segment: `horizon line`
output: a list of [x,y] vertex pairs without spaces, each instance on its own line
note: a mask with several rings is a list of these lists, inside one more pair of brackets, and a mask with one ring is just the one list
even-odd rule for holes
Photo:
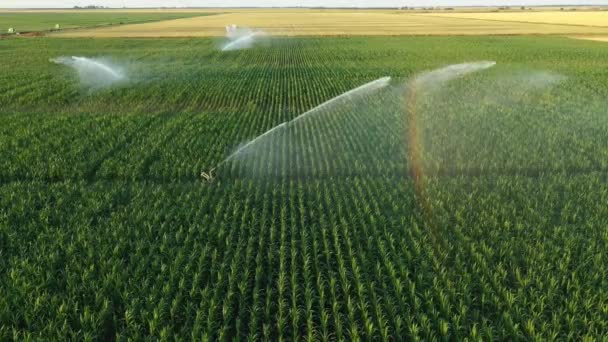
[[25,10],[72,10],[125,9],[401,9],[405,8],[420,9],[459,8],[479,8],[510,7],[516,8],[525,7],[535,8],[546,7],[608,7],[608,3],[604,4],[572,4],[557,3],[553,4],[539,4],[517,5],[440,5],[428,6],[422,5],[400,6],[367,6],[363,7],[359,6],[186,6],[182,7],[174,6],[155,6],[149,7],[145,6],[137,7],[111,7],[101,6],[93,8],[85,6],[61,7],[4,7],[0,6],[0,9]]

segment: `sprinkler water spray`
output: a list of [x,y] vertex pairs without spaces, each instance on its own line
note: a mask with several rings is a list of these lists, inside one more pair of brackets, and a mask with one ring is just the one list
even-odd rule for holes
[[388,77],[383,77],[348,91],[321,104],[298,116],[290,121],[281,123],[253,139],[239,148],[218,164],[214,168],[207,172],[202,172],[201,177],[205,182],[209,183],[213,182],[214,178],[213,172],[225,163],[237,157],[247,150],[251,148],[269,136],[276,132],[290,127],[299,121],[310,117],[321,112],[322,109],[332,106],[336,104],[345,103],[342,101],[351,101],[356,98],[360,97],[388,86],[392,78]]

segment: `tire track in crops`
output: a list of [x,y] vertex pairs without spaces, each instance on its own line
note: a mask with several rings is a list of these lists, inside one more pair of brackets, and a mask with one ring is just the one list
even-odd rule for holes
[[161,123],[150,128],[147,133],[136,136],[128,145],[128,147],[117,153],[107,163],[103,163],[97,173],[96,178],[105,177],[123,177],[126,179],[144,179],[149,172],[149,167],[158,157],[159,151],[159,147],[169,139],[174,138],[177,133],[177,129],[183,124],[183,120],[189,120],[192,115],[180,114],[166,114]]
[[160,124],[163,120],[160,120],[169,114],[163,114],[154,117],[146,122],[143,126],[133,127],[130,133],[116,144],[116,145],[107,152],[96,161],[93,164],[88,171],[84,174],[84,179],[91,182],[95,180],[95,176],[102,165],[105,161],[110,159],[114,155],[120,151],[125,149],[132,140],[139,135],[145,134],[153,127]]
[[135,176],[139,176],[144,178],[151,173],[150,169],[152,165],[155,161],[158,161],[159,153],[167,148],[170,148],[170,143],[172,142],[179,132],[183,131],[183,126],[189,122],[193,115],[177,114],[178,118],[172,118],[172,121],[175,121],[162,126],[163,130],[168,125],[172,126],[167,134],[163,136],[162,140],[151,148],[151,152],[146,156],[138,168],[139,170]]
[[[378,174],[373,173],[351,172],[345,169],[338,171],[331,171],[315,169],[309,173],[303,174],[287,174],[275,169],[269,168],[267,173],[262,174],[250,175],[242,173],[238,168],[228,170],[223,178],[221,171],[216,178],[225,179],[235,179],[242,178],[255,180],[270,184],[292,181],[307,181],[341,179],[366,178],[372,178],[380,176],[387,178],[398,180],[413,180],[415,177],[407,172],[405,167],[401,171],[399,167],[388,171],[384,170]],[[602,174],[602,179],[608,182],[608,168],[598,167],[576,168],[572,167],[564,170],[531,169],[514,169],[496,170],[492,171],[476,169],[467,170],[463,171],[459,170],[446,170],[432,173],[426,172],[425,177],[431,179],[438,179],[500,177],[520,177],[536,179],[542,179],[549,176],[559,175],[570,176],[581,176],[593,174]],[[161,177],[146,177],[145,180],[160,184],[172,183],[172,181],[166,181]],[[198,177],[178,177],[175,182],[179,182],[186,183],[192,181],[199,181]],[[106,181],[123,181],[120,178],[116,179],[105,178]],[[319,163],[318,166],[331,168],[324,163]]]
[[[180,132],[172,138],[170,148],[159,149],[156,162],[150,165],[147,172],[143,177],[152,178],[177,179],[183,178],[187,180],[199,175],[201,171],[205,169],[210,160],[217,160],[221,158],[225,152],[223,148],[225,136],[229,135],[229,131],[223,131],[224,125],[223,117],[211,114],[197,114],[191,113],[182,115],[188,115],[188,121],[180,123]],[[209,140],[202,139],[201,137],[209,137]]]
[[105,202],[103,207],[99,208],[92,217],[91,224],[96,226],[102,222],[105,218],[109,218],[112,213],[119,210],[119,209],[127,206],[131,202],[132,198],[132,191],[133,189],[130,185],[125,187],[121,187],[111,194],[111,200]]
[[[227,170],[225,178],[220,172],[215,178],[224,180],[231,179],[235,181],[239,179],[248,179],[266,185],[283,183],[291,181],[309,182],[320,181],[332,181],[337,179],[350,180],[357,178],[372,178],[379,176],[396,181],[409,181],[415,178],[406,171],[394,170],[383,172],[379,175],[342,171],[334,172],[327,174],[312,173],[308,174],[285,174],[281,172],[268,172],[263,175],[245,175],[236,170]],[[185,185],[192,184],[204,184],[198,176],[177,176],[171,175],[171,180],[164,176],[157,176],[147,175],[136,180],[129,177],[97,175],[93,170],[89,170],[85,177],[53,177],[9,176],[0,178],[0,184],[25,183],[33,183],[42,182],[48,184],[75,182],[85,180],[89,183],[101,182],[106,183],[127,183],[142,182],[150,184],[161,185],[181,184]],[[550,176],[560,175],[567,176],[582,176],[594,174],[601,174],[603,181],[608,182],[608,168],[601,168],[589,167],[587,168],[571,168],[564,170],[527,169],[518,169],[494,171],[489,171],[476,169],[464,171],[449,170],[433,173],[426,173],[425,177],[429,179],[439,179],[499,177],[521,177],[535,179],[543,179]],[[114,148],[100,159],[102,163],[123,148]],[[99,165],[99,161],[95,165]]]

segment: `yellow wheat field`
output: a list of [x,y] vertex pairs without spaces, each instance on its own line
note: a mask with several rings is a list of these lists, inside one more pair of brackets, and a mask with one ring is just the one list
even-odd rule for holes
[[418,14],[422,16],[430,16],[450,18],[471,19],[514,22],[552,24],[588,26],[608,27],[608,11],[591,11],[587,12],[575,11],[546,11],[544,12],[509,12],[475,13],[438,13]]
[[608,27],[589,27],[581,26],[470,19],[440,15],[426,15],[394,11],[301,10],[257,10],[249,11],[243,10],[209,16],[188,18],[148,23],[61,32],[55,35],[66,37],[190,37],[223,36],[225,32],[225,26],[232,24],[260,29],[274,35],[301,36],[324,35],[332,36],[347,35],[488,35],[558,34],[571,35],[608,34]]

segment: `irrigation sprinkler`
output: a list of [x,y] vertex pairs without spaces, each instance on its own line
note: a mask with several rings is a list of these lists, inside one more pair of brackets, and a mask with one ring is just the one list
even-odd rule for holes
[[215,175],[214,177],[213,172],[215,171],[215,167],[207,172],[201,172],[201,177],[203,182],[209,183],[213,183],[214,179],[215,181]]
[[[274,132],[276,132],[286,128],[300,120],[319,112],[323,108],[333,104],[344,99],[352,100],[353,96],[360,94],[365,94],[388,86],[391,79],[390,77],[383,77],[346,92],[323,103],[289,121],[277,125],[255,138],[239,148],[218,164],[214,168],[207,172],[201,172],[201,177],[204,183],[212,183],[215,177],[213,174],[214,171],[225,163],[229,162],[253,146],[260,141],[269,136]],[[226,28],[227,32],[230,32],[231,28],[230,26]]]

